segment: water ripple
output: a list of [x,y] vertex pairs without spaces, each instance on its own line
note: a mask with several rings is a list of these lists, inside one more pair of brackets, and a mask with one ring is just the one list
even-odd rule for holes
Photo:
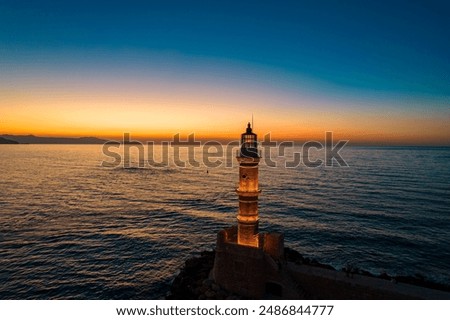
[[[0,183],[0,299],[154,299],[163,296],[174,274],[189,255],[214,247],[217,231],[236,222],[237,197],[234,191],[238,179],[237,168],[213,168],[207,175],[205,168],[137,168],[144,163],[132,162],[133,168],[108,169],[99,167],[103,157],[99,146],[27,146],[4,146],[0,155],[2,174]],[[284,231],[287,245],[310,257],[339,268],[349,263],[375,273],[385,272],[403,275],[421,274],[433,280],[450,284],[450,169],[448,165],[450,148],[347,148],[342,152],[350,168],[300,168],[293,169],[261,167],[260,225],[262,230]]]

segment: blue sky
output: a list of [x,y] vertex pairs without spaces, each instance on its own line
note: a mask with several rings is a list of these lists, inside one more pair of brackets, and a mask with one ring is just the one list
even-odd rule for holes
[[70,59],[70,50],[86,50],[99,49],[111,52],[118,50],[145,50],[178,53],[182,55],[212,57],[279,68],[283,71],[309,75],[347,86],[385,90],[416,91],[426,93],[449,95],[450,87],[448,78],[450,49],[448,38],[450,5],[445,1],[308,1],[269,2],[265,1],[224,2],[208,1],[173,1],[111,2],[55,1],[15,2],[1,4],[0,40],[2,51],[8,56],[15,56],[16,51],[37,51],[42,52],[67,49],[67,58]]

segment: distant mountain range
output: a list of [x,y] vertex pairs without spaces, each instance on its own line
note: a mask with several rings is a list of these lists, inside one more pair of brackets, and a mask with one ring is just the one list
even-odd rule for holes
[[17,143],[19,142],[15,141],[9,139],[6,139],[2,137],[0,137],[0,144],[19,144]]
[[11,135],[5,134],[0,136],[0,144],[12,144],[16,143],[25,144],[103,144],[108,141],[94,137],[67,138],[55,137],[40,137],[32,135]]

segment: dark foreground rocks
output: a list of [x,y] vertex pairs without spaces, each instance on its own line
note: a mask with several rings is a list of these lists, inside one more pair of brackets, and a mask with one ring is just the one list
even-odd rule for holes
[[189,258],[172,283],[169,294],[165,298],[169,300],[185,300],[218,299],[222,300],[227,299],[241,299],[243,298],[226,291],[209,278],[209,275],[214,263],[215,251],[204,251],[198,256]]
[[[204,251],[198,256],[189,258],[171,284],[170,291],[166,298],[170,300],[177,299],[181,300],[214,299],[245,299],[245,298],[226,291],[213,281],[209,276],[214,264],[215,251]],[[347,266],[339,271],[345,273],[347,277],[351,278],[355,275],[361,275],[386,280],[397,283],[403,283],[443,291],[450,292],[450,286],[433,282],[420,275],[410,276],[390,276],[384,273],[377,276],[363,270],[351,266]],[[320,263],[313,259],[306,258],[296,251],[289,248],[285,248],[285,258],[287,262],[331,270],[336,270],[331,266]]]
[[[423,276],[419,274],[412,276],[391,276],[385,273],[381,273],[380,275],[375,275],[367,271],[358,268],[353,266],[349,265],[341,269],[348,277],[352,277],[356,274],[366,276],[382,279],[394,282],[403,283],[427,288],[449,292],[450,292],[450,286],[443,284],[433,282],[428,280]],[[286,260],[293,263],[313,266],[331,270],[336,270],[333,267],[325,264],[322,264],[313,259],[306,258],[296,251],[289,248],[285,248],[285,256]]]

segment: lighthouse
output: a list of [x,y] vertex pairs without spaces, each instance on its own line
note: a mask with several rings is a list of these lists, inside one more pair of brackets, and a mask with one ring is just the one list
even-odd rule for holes
[[258,197],[261,191],[258,184],[258,169],[260,158],[258,150],[257,135],[252,130],[249,122],[245,133],[242,133],[241,138],[240,149],[237,153],[237,159],[239,163],[239,185],[236,191],[239,198],[239,208],[237,218],[238,226],[237,243],[240,245],[259,247],[258,225],[259,221],[258,214]]
[[263,298],[267,293],[283,298],[298,298],[296,291],[292,286],[290,278],[285,273],[284,267],[285,262],[284,255],[284,238],[283,233],[259,232],[258,198],[261,192],[258,181],[258,169],[260,161],[257,138],[250,123],[248,123],[246,130],[241,136],[239,148],[236,155],[239,166],[239,184],[236,190],[239,200],[237,219],[237,224],[224,229],[218,232],[214,265],[210,276],[219,286],[238,295],[249,298]]

